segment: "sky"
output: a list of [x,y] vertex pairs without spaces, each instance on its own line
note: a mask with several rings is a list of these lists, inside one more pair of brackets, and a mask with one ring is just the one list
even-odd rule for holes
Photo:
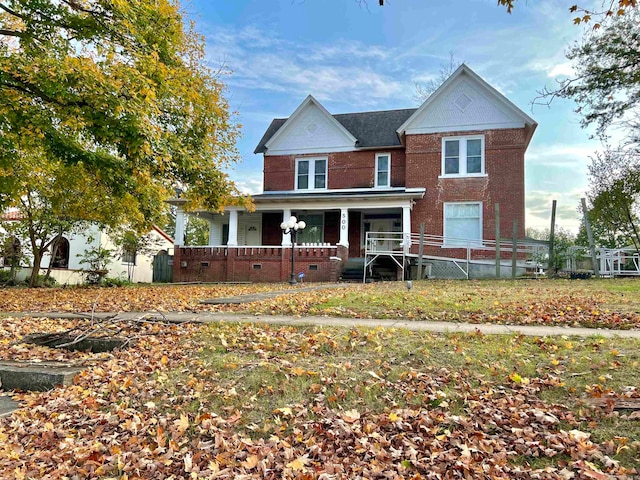
[[518,1],[511,15],[494,0],[386,0],[382,8],[375,0],[190,0],[184,7],[188,17],[195,22],[196,30],[205,37],[207,63],[212,69],[230,72],[221,77],[228,87],[226,96],[242,127],[238,148],[242,159],[228,174],[245,193],[261,193],[263,161],[253,151],[272,119],[288,117],[310,93],[332,114],[417,107],[416,86],[437,77],[442,66],[448,64],[451,51],[458,62],[463,62],[540,124],[525,156],[526,226],[542,230],[550,226],[552,200],[557,200],[556,225],[577,233],[580,222],[577,206],[588,188],[587,167],[600,142],[590,138],[592,131],[582,129],[572,100],[555,99],[550,106],[533,104],[540,90],[571,74],[571,66],[565,55],[568,48],[582,36],[583,27],[574,25],[568,9],[572,2],[557,0]]

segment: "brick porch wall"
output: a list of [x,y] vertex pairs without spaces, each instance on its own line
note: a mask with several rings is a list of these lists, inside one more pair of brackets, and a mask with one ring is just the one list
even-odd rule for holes
[[[291,249],[272,247],[247,248],[207,247],[176,247],[174,255],[174,282],[285,282],[290,279],[291,267]],[[297,279],[299,273],[304,273],[304,282],[334,282],[338,280],[347,253],[344,247],[295,247],[295,274]],[[339,253],[344,256],[338,261]]]

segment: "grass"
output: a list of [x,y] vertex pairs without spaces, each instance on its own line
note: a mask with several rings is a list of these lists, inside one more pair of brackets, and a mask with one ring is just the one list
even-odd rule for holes
[[[572,337],[537,338],[518,335],[439,334],[393,329],[321,329],[314,327],[221,324],[207,326],[196,340],[200,347],[193,355],[194,366],[186,379],[182,372],[173,381],[203,383],[198,407],[227,415],[241,415],[236,427],[252,438],[291,434],[294,417],[303,416],[305,421],[317,420],[329,410],[340,412],[357,411],[388,415],[403,409],[444,409],[447,414],[473,418],[478,398],[495,396],[496,392],[508,396],[526,395],[522,389],[535,385],[533,398],[528,401],[550,411],[570,412],[571,424],[562,425],[566,430],[577,429],[590,433],[593,441],[613,451],[611,457],[628,468],[640,466],[640,423],[605,408],[594,408],[588,402],[591,396],[620,396],[640,375],[640,341],[629,339],[582,338]],[[537,465],[556,464],[564,457],[534,458],[518,455],[511,461]]]
[[582,281],[562,280],[531,280],[413,281],[413,288],[408,292],[405,282],[397,282],[362,285],[350,285],[342,289],[321,290],[277,297],[273,299],[242,306],[244,310],[258,314],[300,314],[389,319],[462,321],[476,323],[544,324],[625,329],[640,327],[640,279],[609,279]]

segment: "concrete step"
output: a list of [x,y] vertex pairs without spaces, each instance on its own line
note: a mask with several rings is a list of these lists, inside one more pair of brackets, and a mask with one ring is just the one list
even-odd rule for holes
[[0,389],[8,390],[46,391],[60,385],[70,385],[75,375],[81,372],[83,368],[66,363],[56,362],[49,362],[33,363],[10,361],[0,361]]
[[19,404],[11,399],[10,397],[0,395],[0,418],[10,415],[11,413],[19,408]]
[[121,338],[107,337],[103,338],[89,337],[85,338],[78,342],[74,343],[75,338],[72,336],[53,333],[54,334],[36,333],[25,336],[22,341],[25,343],[55,348],[61,345],[66,345],[63,349],[74,351],[89,351],[95,353],[109,352],[121,347],[125,344],[125,339]]

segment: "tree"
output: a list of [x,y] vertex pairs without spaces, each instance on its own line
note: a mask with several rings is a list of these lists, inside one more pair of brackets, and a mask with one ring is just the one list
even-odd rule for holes
[[589,168],[590,186],[588,198],[590,204],[589,219],[597,235],[597,242],[604,246],[617,247],[624,247],[632,245],[640,252],[640,221],[638,216],[640,209],[640,157],[638,152],[621,150],[613,151],[609,149],[605,153],[595,155]]
[[638,121],[640,98],[640,11],[634,10],[613,20],[604,27],[587,34],[581,43],[571,48],[567,56],[574,63],[575,75],[571,78],[561,81],[557,89],[544,89],[541,94],[546,104],[557,97],[573,99],[578,105],[577,112],[582,114],[582,126],[595,125],[599,136],[604,138],[609,127],[621,121],[629,128],[630,138],[638,139],[639,125]]
[[[160,216],[171,187],[178,184],[184,187],[189,206],[218,209],[234,201],[232,197],[238,193],[221,167],[239,158],[234,143],[240,132],[224,96],[225,87],[220,78],[205,66],[202,38],[191,27],[185,27],[178,0],[0,0],[0,208],[17,203],[21,194],[15,159],[34,154],[66,168],[79,167],[94,186],[109,192],[106,203],[129,203],[129,224],[141,232]],[[111,224],[120,219],[101,218]]]
[[[567,256],[569,255],[571,246],[575,245],[576,239],[575,235],[570,231],[561,227],[556,224],[554,231],[554,241],[553,258],[548,258],[548,268],[551,274],[557,274],[558,270],[565,268]],[[532,228],[526,228],[526,236],[536,240],[550,241],[550,229],[539,230]]]
[[12,166],[14,174],[13,185],[15,197],[9,204],[20,213],[21,221],[12,222],[11,233],[26,242],[31,253],[33,270],[29,282],[30,286],[36,286],[44,253],[50,252],[50,257],[54,258],[56,254],[55,248],[63,234],[68,234],[79,230],[95,219],[106,218],[119,221],[132,213],[126,202],[113,203],[109,202],[111,191],[100,184],[94,184],[90,175],[83,164],[68,165],[61,161],[50,158],[45,152],[34,148],[27,152],[19,152]]
[[[184,245],[207,245],[209,241],[209,222],[202,218],[198,218],[197,213],[194,216],[188,216],[185,220],[185,232]],[[171,207],[160,225],[163,230],[172,237],[175,237],[176,215],[176,207]]]
[[[573,20],[574,24],[589,23],[593,20],[595,21],[594,25],[597,29],[601,22],[611,17],[624,15],[637,6],[637,0],[602,0],[599,7],[587,8],[583,7],[578,4],[570,4],[568,7],[569,12],[577,14]],[[498,5],[506,7],[508,13],[512,13],[517,0],[497,0]]]
[[[577,4],[568,4],[567,9],[569,12],[578,15],[573,18],[573,24],[589,23],[593,21],[594,28],[599,28],[601,22],[611,17],[624,15],[638,6],[637,0],[602,0],[599,9],[597,6],[593,8],[585,8]],[[497,4],[506,8],[507,12],[510,13],[514,10],[517,0],[497,0]],[[367,5],[367,0],[355,0],[359,5]],[[384,0],[379,0],[379,5],[384,7]]]
[[421,104],[446,81],[455,71],[461,64],[455,58],[454,52],[451,50],[448,64],[441,64],[438,73],[435,78],[432,79],[423,85],[416,83],[415,86],[416,90],[414,98]]

